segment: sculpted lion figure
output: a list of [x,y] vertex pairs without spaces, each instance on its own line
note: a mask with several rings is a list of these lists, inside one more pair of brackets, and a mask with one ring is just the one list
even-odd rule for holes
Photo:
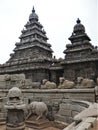
[[59,80],[60,82],[58,88],[61,89],[70,89],[74,87],[75,85],[76,84],[72,81],[67,80],[63,77],[60,77]]
[[81,77],[77,77],[77,83],[76,88],[93,88],[95,84],[94,81],[94,80],[86,78]]
[[47,79],[43,79],[41,87],[43,89],[53,89],[57,88],[56,83],[48,81]]
[[44,102],[40,102],[34,101],[35,102],[31,102],[29,106],[30,111],[29,115],[33,114],[32,113],[37,115],[36,121],[37,120],[38,120],[44,116],[45,117],[46,117],[48,113],[48,109],[46,104]]

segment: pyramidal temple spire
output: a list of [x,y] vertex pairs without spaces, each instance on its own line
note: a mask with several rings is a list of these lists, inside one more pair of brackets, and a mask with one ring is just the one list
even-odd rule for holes
[[[29,18],[24,28],[21,32],[20,39],[20,41],[15,44],[14,52],[11,55],[10,53],[10,58],[6,63],[6,65],[10,64],[10,65],[6,71],[7,72],[11,70],[13,72],[21,73],[25,73],[26,78],[30,78],[31,80],[35,82],[37,81],[39,82],[46,78],[48,79],[49,72],[49,68],[53,61],[52,54],[51,43],[50,45],[47,41],[48,39],[42,25],[39,21],[38,15],[37,15],[35,11],[34,6],[33,7],[31,13],[29,16]],[[15,68],[13,68],[13,66],[14,64]],[[5,71],[6,67],[5,68],[3,71]]]
[[[21,59],[25,59],[25,58],[29,59],[33,59],[36,58],[36,61],[39,57],[39,52],[40,54],[40,58],[43,59],[43,57],[50,60],[52,57],[52,52],[53,52],[51,48],[51,46],[47,41],[48,39],[44,30],[42,24],[40,24],[38,17],[38,16],[35,12],[34,5],[31,13],[29,17],[29,19],[24,28],[21,32],[22,32],[22,33],[19,38],[20,38],[20,42],[19,42],[15,44],[16,46],[14,50],[15,53],[12,55],[11,56],[10,60],[8,61],[14,61],[15,59],[15,58],[20,60]],[[18,53],[21,53],[21,55],[19,54],[18,56]]]

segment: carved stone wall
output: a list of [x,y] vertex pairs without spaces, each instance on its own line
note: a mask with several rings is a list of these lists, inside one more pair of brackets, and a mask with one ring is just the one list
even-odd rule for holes
[[25,75],[27,79],[32,79],[33,82],[40,82],[44,79],[48,79],[49,81],[49,70],[45,69],[47,70],[43,69],[35,69],[37,70],[26,71]]
[[80,76],[87,78],[92,78],[93,75],[97,75],[97,73],[96,68],[97,70],[96,65],[94,62],[82,62],[84,63],[80,63],[66,64],[64,67],[64,77],[70,80],[71,80],[75,81],[77,77],[81,77]]

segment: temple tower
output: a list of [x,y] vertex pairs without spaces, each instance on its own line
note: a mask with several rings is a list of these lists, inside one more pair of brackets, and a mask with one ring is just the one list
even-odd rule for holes
[[64,62],[62,62],[62,64],[64,67],[64,77],[68,79],[75,80],[78,76],[82,76],[86,78],[90,78],[98,76],[98,52],[97,48],[93,46],[90,42],[90,39],[87,34],[86,34],[84,25],[82,25],[80,19],[77,19],[76,24],[73,29],[72,35],[69,38],[69,39],[71,42],[71,44],[67,44],[66,46],[66,50],[64,50],[65,58]]
[[10,74],[17,73],[24,73],[26,77],[32,79],[32,81],[40,81],[44,78],[50,79],[49,78],[49,66],[51,65],[52,61],[52,52],[51,45],[48,43],[47,42],[48,39],[42,25],[40,24],[38,16],[35,12],[35,10],[33,6],[32,12],[29,17],[29,21],[26,24],[24,28],[21,32],[22,32],[21,36],[19,37],[21,41],[15,44],[16,46],[13,54],[10,54],[10,59],[4,64],[0,66],[0,74],[4,74],[6,73]]

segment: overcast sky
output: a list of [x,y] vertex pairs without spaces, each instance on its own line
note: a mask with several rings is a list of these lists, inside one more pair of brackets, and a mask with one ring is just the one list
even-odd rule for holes
[[77,18],[80,18],[81,22],[85,27],[86,28],[86,32],[91,39],[91,43],[96,46],[98,43],[97,33],[98,28],[97,23],[97,17],[98,13],[97,0],[0,0],[0,64],[6,62],[9,58],[10,53],[12,53],[16,42],[19,42],[19,37],[21,34],[21,30],[25,27],[23,26],[27,23],[28,19],[34,5],[37,15],[38,13],[39,18],[39,21],[43,26],[47,36],[49,38],[48,43],[50,43],[54,52],[54,54],[57,58],[62,57],[63,59],[64,55],[63,52],[65,49],[66,44],[70,43],[71,42],[67,39],[71,36],[73,29],[73,28],[76,23]]

